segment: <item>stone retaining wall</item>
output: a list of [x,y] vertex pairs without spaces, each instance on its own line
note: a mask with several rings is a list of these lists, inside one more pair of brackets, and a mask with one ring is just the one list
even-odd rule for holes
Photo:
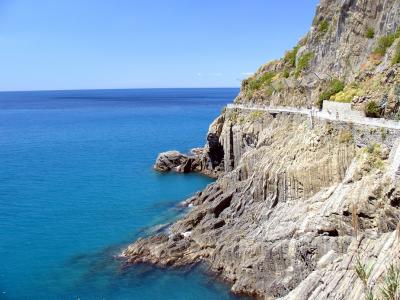
[[281,112],[284,113],[303,114],[322,119],[345,122],[360,125],[386,128],[400,130],[400,122],[395,120],[390,120],[382,118],[372,118],[366,117],[359,111],[352,110],[348,103],[338,103],[330,101],[324,101],[324,107],[321,111],[300,107],[275,107],[259,105],[233,104],[228,104],[226,109],[236,109],[255,110],[266,111],[272,113],[277,113]]
[[364,116],[361,111],[352,110],[351,103],[343,103],[325,100],[324,102],[323,100],[323,106],[322,111],[325,112],[332,114],[337,114],[337,113],[342,116],[353,117],[364,117]]

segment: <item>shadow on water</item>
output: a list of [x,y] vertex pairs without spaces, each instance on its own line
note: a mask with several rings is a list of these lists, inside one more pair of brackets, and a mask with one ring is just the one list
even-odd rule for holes
[[[79,270],[74,279],[69,282],[67,290],[69,295],[76,295],[84,299],[86,294],[93,296],[93,291],[97,291],[95,297],[113,298],[114,299],[120,297],[119,291],[132,291],[130,290],[142,291],[148,286],[155,286],[159,289],[158,293],[162,293],[165,282],[180,282],[184,284],[191,282],[196,286],[200,286],[207,291],[225,291],[225,297],[220,299],[249,299],[242,297],[236,297],[229,292],[230,286],[210,272],[203,264],[192,265],[175,269],[161,268],[147,264],[127,265],[124,259],[120,258],[119,255],[124,248],[131,242],[137,238],[161,232],[166,232],[175,218],[184,213],[187,209],[177,204],[174,200],[174,205],[167,201],[156,204],[169,209],[158,219],[156,224],[141,229],[132,235],[129,242],[123,242],[112,245],[90,253],[82,253],[71,257],[65,261],[62,267],[63,270]],[[142,297],[140,293],[131,296],[135,298]],[[169,296],[164,299],[174,299]],[[202,292],[195,289],[197,294]],[[159,224],[160,219],[164,222]]]
[[[143,227],[134,232],[124,241],[111,245],[92,253],[85,253],[74,255],[66,261],[66,265],[75,265],[86,264],[93,261],[93,258],[100,258],[102,261],[105,258],[115,258],[121,251],[124,248],[130,243],[139,238],[163,232],[167,232],[169,227],[173,224],[173,222],[180,218],[189,210],[188,208],[176,203],[176,201],[161,201],[152,205],[151,207],[163,212],[160,216],[151,222],[150,225]],[[110,263],[108,261],[104,263]]]
[[152,221],[149,225],[141,228],[134,232],[124,241],[111,245],[92,253],[84,253],[75,255],[71,257],[66,261],[66,265],[87,265],[91,267],[98,268],[92,265],[93,261],[100,261],[93,258],[98,258],[105,263],[109,263],[110,261],[105,261],[106,258],[112,258],[111,261],[117,260],[114,258],[130,243],[139,238],[164,232],[167,232],[169,227],[173,224],[174,221],[182,217],[188,210],[188,208],[176,203],[176,201],[162,201],[151,205],[158,210],[165,211],[157,219]]
[[185,211],[171,201],[160,202],[154,205],[158,208],[163,208],[164,212],[160,217],[153,221],[151,225],[143,227],[138,230],[128,237],[126,241],[121,242],[107,246],[97,251],[86,253],[80,253],[69,258],[62,264],[62,269],[67,270],[79,270],[81,271],[71,289],[92,283],[93,285],[96,281],[106,279],[110,283],[117,278],[122,280],[125,276],[132,277],[140,276],[142,278],[154,271],[153,267],[146,265],[142,265],[136,268],[130,268],[126,266],[123,259],[119,258],[119,254],[127,245],[140,237],[144,237],[162,232],[166,232],[175,218],[180,217],[176,214],[180,215]]
[[[226,290],[226,297],[220,299],[248,299],[250,298],[235,296],[229,292],[230,286],[225,282],[209,271],[207,267],[203,264],[196,264],[174,269],[162,268],[146,264],[126,265],[123,259],[116,257],[121,248],[121,245],[113,245],[115,246],[105,248],[95,253],[78,255],[73,257],[66,262],[65,269],[80,269],[84,270],[79,277],[70,288],[69,294],[75,293],[84,296],[89,289],[92,295],[94,290],[103,297],[109,297],[113,298],[118,295],[118,291],[130,290],[133,288],[136,290],[142,290],[151,284],[157,287],[161,290],[166,281],[170,281],[179,283],[194,282],[201,286],[206,290]],[[172,299],[167,297],[164,299]]]
[[179,203],[177,205],[176,201],[164,201],[153,204],[151,207],[159,211],[163,211],[164,213],[154,220],[147,226],[145,226],[138,230],[135,239],[139,237],[145,237],[156,234],[164,232],[164,233],[168,232],[169,227],[176,221],[184,216],[190,209],[184,206]]

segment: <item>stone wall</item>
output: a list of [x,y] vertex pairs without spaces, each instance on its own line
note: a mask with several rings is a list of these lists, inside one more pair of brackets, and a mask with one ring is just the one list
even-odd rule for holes
[[334,114],[338,113],[340,115],[351,117],[363,117],[363,115],[360,111],[352,110],[351,103],[343,103],[325,100],[324,102],[323,100],[323,107],[322,111],[327,113]]

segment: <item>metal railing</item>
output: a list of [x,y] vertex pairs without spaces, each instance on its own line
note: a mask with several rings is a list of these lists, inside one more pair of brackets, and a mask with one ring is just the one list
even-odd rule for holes
[[272,113],[287,113],[302,114],[321,119],[329,120],[334,121],[339,121],[362,125],[370,126],[387,128],[392,129],[400,129],[400,122],[398,121],[381,118],[371,118],[362,116],[358,116],[355,114],[343,112],[340,113],[336,112],[330,113],[326,111],[319,111],[313,108],[310,109],[306,108],[300,108],[284,106],[272,106],[257,104],[259,105],[251,104],[228,104],[226,109],[241,109],[245,110],[266,111]]

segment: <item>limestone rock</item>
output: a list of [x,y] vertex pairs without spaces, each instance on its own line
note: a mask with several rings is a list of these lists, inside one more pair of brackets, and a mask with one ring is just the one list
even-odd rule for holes
[[[217,181],[182,203],[190,208],[188,214],[169,228],[169,232],[138,240],[124,250],[123,255],[130,264],[144,262],[164,266],[180,266],[200,262],[206,263],[209,269],[231,283],[233,292],[258,296],[263,299],[364,299],[366,291],[354,270],[357,259],[373,266],[368,285],[377,290],[391,264],[400,265],[400,243],[399,239],[400,199],[398,153],[400,130],[383,130],[378,128],[315,119],[311,128],[308,116],[285,113],[270,113],[257,111],[225,110],[210,126],[205,147],[189,156],[174,152],[161,153],[154,167],[159,170],[193,171],[216,177]],[[376,62],[372,53],[381,36],[394,33],[400,24],[400,0],[347,0],[339,1],[321,0],[311,30],[300,43],[295,59],[297,65],[282,59],[263,65],[253,77],[244,81],[236,102],[282,106],[287,105],[304,107],[314,105],[331,78],[340,78],[349,88],[362,89],[364,93],[353,98],[353,108],[362,109],[367,101],[387,98],[387,105],[382,112],[385,117],[395,117],[400,107],[400,64],[391,65],[391,60],[400,37]],[[251,82],[265,75],[271,76],[273,83],[262,85],[260,89],[250,90]],[[299,71],[298,64],[307,53],[312,53],[306,66]],[[364,36],[368,27],[374,28],[375,35],[371,38]]]
[[[398,132],[390,132],[379,156],[383,169],[372,167],[364,170],[366,164],[370,158],[364,148],[358,149],[355,143],[366,144],[380,140],[379,135],[375,135],[367,128],[317,120],[313,129],[309,128],[306,117],[281,114],[276,116],[265,114],[254,119],[250,113],[240,112],[241,123],[232,122],[226,114],[219,137],[231,163],[227,165],[226,173],[214,183],[184,203],[193,206],[186,216],[171,226],[169,236],[162,233],[148,239],[141,239],[127,248],[123,253],[130,263],[144,262],[165,266],[180,266],[201,261],[206,263],[210,269],[232,283],[232,292],[267,297],[293,299],[307,299],[306,295],[315,294],[315,299],[326,299],[329,292],[338,294],[335,299],[346,299],[347,295],[361,295],[363,292],[354,274],[354,256],[363,254],[372,245],[378,249],[388,235],[394,232],[400,215],[397,187],[386,173],[391,160],[385,152],[394,147]],[[353,294],[345,290],[339,292],[329,285],[321,285],[318,278],[328,283],[326,270],[345,287],[354,284],[359,287],[358,294]],[[352,215],[356,204],[357,232],[355,232]],[[345,260],[349,263],[340,266],[341,272],[331,267]],[[340,272],[348,274],[345,282],[341,282]],[[351,135],[352,139],[342,140],[343,132]],[[365,243],[356,248],[361,236]],[[319,291],[320,285],[324,290]]]
[[163,172],[174,170],[180,171],[182,168],[187,162],[189,158],[185,155],[184,155],[177,151],[167,151],[169,152],[164,152],[159,154],[155,163],[154,168],[155,170]]

